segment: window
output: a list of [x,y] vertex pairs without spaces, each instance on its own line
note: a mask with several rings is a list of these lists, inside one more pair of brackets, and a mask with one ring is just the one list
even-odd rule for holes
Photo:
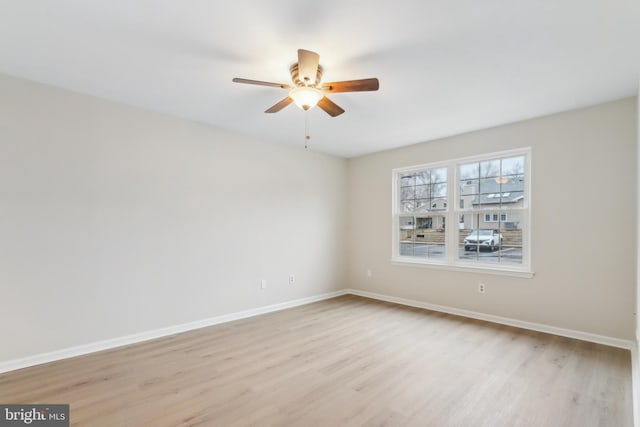
[[[451,267],[458,269],[483,269],[530,274],[529,220],[530,216],[530,149],[518,150],[393,170],[394,189],[393,224],[393,245],[392,260],[396,262]],[[455,226],[451,229],[445,227],[447,220]]]

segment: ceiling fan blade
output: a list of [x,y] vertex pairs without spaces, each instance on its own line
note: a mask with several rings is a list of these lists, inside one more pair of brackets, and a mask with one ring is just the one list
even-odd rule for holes
[[315,84],[319,62],[319,55],[314,52],[302,49],[298,49],[298,70],[300,81],[305,83]]
[[264,112],[266,113],[275,113],[281,110],[293,102],[293,99],[288,96],[282,100],[271,107]]
[[241,83],[257,85],[265,86],[282,88],[284,89],[288,89],[291,87],[290,86],[286,84],[267,82],[247,79],[241,78],[233,78],[232,81],[237,83]]
[[334,93],[341,92],[372,91],[375,91],[379,89],[379,82],[377,78],[369,78],[367,79],[344,81],[325,83],[322,86],[322,90],[325,91]]
[[332,117],[335,117],[345,112],[346,111],[330,100],[325,96],[316,104]]

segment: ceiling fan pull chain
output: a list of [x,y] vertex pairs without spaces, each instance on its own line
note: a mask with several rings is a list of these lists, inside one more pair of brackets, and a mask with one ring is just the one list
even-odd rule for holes
[[309,129],[309,112],[308,110],[304,112],[305,118],[305,149],[309,148],[308,147],[308,143],[311,137],[310,138]]

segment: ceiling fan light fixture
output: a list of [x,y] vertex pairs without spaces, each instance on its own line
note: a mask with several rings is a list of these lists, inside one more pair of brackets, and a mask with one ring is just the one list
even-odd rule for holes
[[329,99],[325,94],[345,92],[378,91],[379,87],[379,82],[377,78],[372,78],[322,83],[323,68],[319,63],[319,55],[315,52],[302,49],[298,49],[298,61],[289,67],[293,85],[240,78],[233,78],[232,82],[273,87],[284,89],[289,92],[288,96],[266,110],[265,113],[276,113],[294,102],[302,109],[306,111],[312,108],[316,105],[331,117],[337,117],[346,111]]
[[302,87],[297,87],[291,90],[288,96],[293,99],[297,106],[306,111],[315,106],[324,96],[322,92],[318,89],[313,87],[301,86]]

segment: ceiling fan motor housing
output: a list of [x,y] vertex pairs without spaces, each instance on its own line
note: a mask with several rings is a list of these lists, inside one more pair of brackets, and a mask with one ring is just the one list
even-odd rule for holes
[[304,81],[300,79],[299,72],[299,63],[294,63],[290,68],[290,72],[292,81],[296,86],[300,86],[317,87],[320,83],[322,78],[323,70],[322,66],[318,65],[316,74],[315,81]]

